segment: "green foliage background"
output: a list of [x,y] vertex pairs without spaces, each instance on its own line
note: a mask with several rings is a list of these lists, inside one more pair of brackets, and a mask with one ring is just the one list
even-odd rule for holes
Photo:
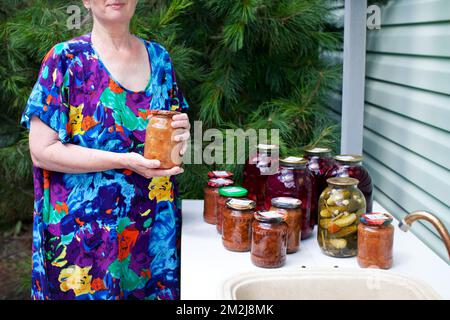
[[[341,68],[326,61],[322,54],[324,50],[335,50],[341,46],[341,32],[328,25],[331,1],[321,0],[140,0],[132,24],[132,32],[145,39],[152,39],[164,45],[172,56],[179,84],[191,107],[189,113],[191,120],[202,120],[204,129],[211,128],[280,129],[282,155],[299,155],[306,145],[326,145],[336,149],[338,137],[337,126],[328,117],[324,108],[327,94],[341,79]],[[33,191],[27,132],[18,126],[19,119],[36,78],[42,58],[53,45],[89,31],[92,23],[84,22],[80,30],[70,30],[65,26],[69,15],[66,11],[69,4],[81,5],[81,1],[4,0],[0,10],[0,100],[1,106],[0,125],[0,225],[8,225],[21,220],[30,220],[32,215]],[[201,198],[207,172],[216,166],[188,165],[184,174],[177,178],[184,198]],[[239,182],[242,175],[242,165],[217,166],[217,168],[232,170]],[[82,8],[83,19],[87,12]]]

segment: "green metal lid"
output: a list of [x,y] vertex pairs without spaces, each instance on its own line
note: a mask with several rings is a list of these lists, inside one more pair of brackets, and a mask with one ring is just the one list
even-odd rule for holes
[[227,186],[219,188],[219,195],[227,197],[242,197],[246,196],[248,192],[245,188],[237,186]]

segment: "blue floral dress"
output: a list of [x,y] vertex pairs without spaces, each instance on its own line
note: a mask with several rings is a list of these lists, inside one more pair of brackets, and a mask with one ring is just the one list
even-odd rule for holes
[[[35,194],[32,257],[32,299],[180,299],[180,249],[181,211],[177,188],[174,177],[158,177],[147,179],[129,170],[114,170],[81,174],[53,172],[33,167]],[[54,46],[44,58],[37,81],[33,89],[20,122],[28,129],[32,116],[36,116],[58,133],[59,141],[89,148],[120,153],[135,152],[142,153],[149,110],[157,109],[182,111],[188,109],[188,105],[177,85],[171,59],[164,47],[153,41],[142,40],[148,50],[151,72],[151,77],[146,89],[140,92],[134,92],[126,89],[112,77],[93,48],[90,33]]]

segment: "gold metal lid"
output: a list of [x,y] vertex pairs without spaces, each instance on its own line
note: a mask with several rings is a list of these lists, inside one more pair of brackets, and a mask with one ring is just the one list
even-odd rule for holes
[[317,155],[331,153],[332,150],[330,148],[324,147],[315,147],[313,148],[309,148],[305,149],[305,152],[308,154],[312,154]]
[[347,177],[333,177],[335,178],[331,178],[327,179],[327,183],[331,185],[338,186],[349,186],[358,185],[359,181],[358,179]]
[[254,209],[256,207],[256,203],[253,201],[249,199],[239,199],[231,198],[226,201],[226,205],[227,207],[235,210],[239,210],[241,211]]
[[352,154],[344,154],[342,155],[337,155],[333,158],[336,160],[340,162],[357,163],[364,161],[363,160],[363,156],[362,155]]
[[280,160],[280,164],[283,165],[289,165],[293,166],[298,165],[306,165],[308,162],[308,160],[301,157],[297,157],[291,156]]

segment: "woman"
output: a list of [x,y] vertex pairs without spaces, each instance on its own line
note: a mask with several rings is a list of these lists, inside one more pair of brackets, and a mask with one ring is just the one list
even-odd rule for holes
[[[174,176],[184,171],[180,168],[158,169],[159,161],[146,159],[142,156],[147,118],[150,109],[185,110],[188,106],[176,83],[174,71],[168,52],[156,42],[142,40],[130,34],[129,23],[134,13],[137,0],[83,0],[84,6],[93,13],[93,32],[54,46],[43,60],[38,79],[31,94],[21,123],[30,129],[30,151],[33,162],[35,195],[33,245],[32,298],[37,299],[180,299],[180,237],[181,215]],[[183,113],[173,117],[173,126],[181,132],[174,138],[184,144],[181,153],[185,152],[190,128],[188,116]]]

